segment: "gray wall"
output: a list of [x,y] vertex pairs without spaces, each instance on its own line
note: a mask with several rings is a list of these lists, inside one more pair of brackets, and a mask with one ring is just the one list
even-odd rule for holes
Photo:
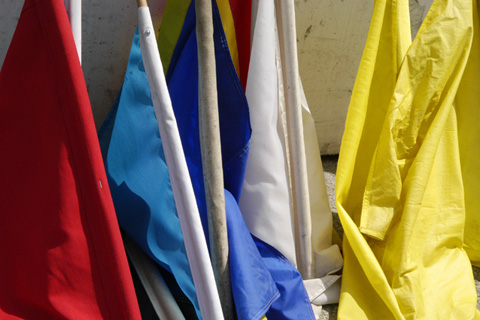
[[[366,38],[373,8],[374,0],[295,0],[297,20],[297,37],[300,71],[308,102],[315,120],[319,144],[322,154],[333,154],[338,153],[343,132],[345,119],[350,97]],[[83,0],[82,60],[84,72],[97,128],[101,125],[120,88],[122,83],[136,22],[136,2],[132,0]],[[0,65],[2,64],[19,16],[23,1],[15,0],[0,0]],[[433,0],[410,0],[412,35],[416,33]],[[161,20],[161,13],[166,0],[154,1],[149,1],[155,27],[158,28]]]
[[[137,22],[137,10],[136,1],[132,0],[83,0],[82,27],[82,65],[91,102],[97,128],[100,127],[117,95],[122,84],[133,36]],[[23,5],[23,1],[15,0],[0,0],[0,66],[2,65]],[[165,0],[151,0],[149,3],[155,28],[159,27]]]

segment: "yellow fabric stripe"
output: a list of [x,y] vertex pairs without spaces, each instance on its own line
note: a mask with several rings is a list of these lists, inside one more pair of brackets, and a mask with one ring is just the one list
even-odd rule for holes
[[[169,0],[166,4],[158,37],[158,42],[159,50],[165,74],[167,72],[172,56],[184,23],[187,12],[191,2],[191,0]],[[239,74],[239,65],[238,50],[236,38],[234,22],[229,1],[227,0],[217,0],[218,9],[220,13],[230,52],[237,74]]]
[[187,12],[191,2],[191,0],[169,0],[166,4],[158,37],[158,45],[161,59],[165,74],[167,72],[172,56],[184,23]]
[[217,0],[217,4],[221,17],[224,30],[226,35],[227,41],[232,59],[236,70],[239,76],[239,63],[238,48],[236,38],[233,16],[230,5],[229,0]]

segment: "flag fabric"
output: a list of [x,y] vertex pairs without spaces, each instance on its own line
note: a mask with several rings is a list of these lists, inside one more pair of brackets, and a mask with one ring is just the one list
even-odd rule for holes
[[[235,32],[237,45],[239,64],[239,74],[240,80],[244,89],[246,88],[246,84],[250,62],[251,36],[251,32],[252,0],[229,0],[234,22]],[[231,46],[229,51],[232,51]]]
[[73,319],[77,318],[98,319],[140,319],[137,301],[114,210],[104,169],[89,100],[73,37],[63,1],[26,0],[16,30],[0,74],[0,127],[2,131],[0,138],[0,174],[1,178],[0,217],[0,254],[2,262],[0,277],[0,319]]
[[296,264],[295,246],[290,191],[288,166],[286,158],[286,147],[284,130],[280,114],[278,82],[276,59],[277,36],[276,31],[275,6],[273,0],[259,1],[253,37],[249,76],[247,82],[246,95],[249,105],[251,123],[253,131],[250,143],[250,153],[248,158],[245,178],[242,189],[242,196],[240,200],[240,208],[244,216],[246,224],[252,234],[273,246],[289,259],[292,263]]
[[207,319],[224,319],[218,291],[216,285],[212,266],[206,240],[204,236],[194,192],[191,182],[176,121],[171,102],[158,50],[149,8],[145,6],[138,9],[140,41],[142,57],[152,97],[154,108],[171,183],[179,220],[192,275],[202,316]]
[[478,190],[480,190],[480,163],[478,160],[480,157],[478,145],[478,137],[480,137],[480,114],[478,111],[480,104],[480,92],[477,88],[480,81],[480,31],[478,1],[477,6],[473,13],[473,33],[474,35],[469,57],[454,102],[457,117],[458,129],[458,139],[462,177],[464,188],[466,219],[465,223],[464,242],[464,247],[473,265],[480,268],[480,234],[479,230],[480,222],[480,197],[478,197]]
[[176,1],[166,1],[165,7],[157,40],[160,55],[165,74],[167,73],[174,50],[182,29],[189,6],[190,6],[191,0],[180,0]]
[[341,270],[343,266],[343,258],[338,245],[332,244],[333,228],[333,220],[328,198],[318,142],[313,116],[310,112],[306,98],[302,88],[301,87],[302,98],[301,102],[302,108],[302,117],[306,155],[311,218],[312,224],[312,247],[314,252],[315,270],[315,279],[304,280],[308,292],[313,306],[320,306],[325,304],[338,303],[340,294],[341,277],[337,272]]
[[472,45],[473,28],[478,29],[478,21],[476,1],[439,1],[435,0],[414,42],[409,46],[408,1],[376,1],[369,35],[351,101],[337,171],[337,205],[345,233],[344,250],[345,261],[339,315],[343,319],[426,319],[439,318],[476,319],[480,317],[476,307],[476,297],[471,266],[463,246],[465,223],[465,204],[458,134],[462,124],[457,116],[460,106],[455,103]]
[[[222,142],[222,155],[224,165],[227,223],[230,245],[230,257],[232,284],[237,314],[240,319],[260,319],[266,313],[275,319],[283,312],[285,318],[295,319],[299,317],[306,319],[313,318],[311,307],[301,277],[292,264],[271,246],[258,240],[254,241],[244,223],[238,207],[248,151],[250,135],[249,114],[245,97],[233,64],[225,36],[219,11],[214,7],[215,44]],[[197,70],[198,70],[195,34],[195,12],[192,4],[185,18],[171,19],[166,13],[174,12],[172,2],[167,2],[159,38],[159,51],[166,50],[171,42],[162,43],[169,28],[178,29],[175,23],[167,21],[183,21],[183,26],[168,64],[167,80],[187,162],[206,234],[207,230],[206,209],[198,134]],[[115,135],[124,130],[123,136],[117,138],[117,147],[124,147],[129,144],[129,139],[137,139],[135,150],[148,151],[143,156],[116,151],[118,158],[121,153],[131,162],[118,165],[121,169],[139,167],[151,162],[160,162],[150,158],[161,157],[161,141],[155,131],[155,121],[143,66],[140,62],[138,40],[134,41],[125,82],[119,100],[119,106],[113,109],[100,135],[104,149]],[[164,232],[164,226],[149,225],[147,220],[143,218],[144,223],[125,223],[139,235],[145,229],[150,231],[156,228]],[[113,194],[120,202],[120,207],[128,207],[132,197]],[[133,122],[117,132],[110,133],[112,124],[121,128],[120,122],[126,119]],[[144,173],[131,175],[143,177],[152,175],[153,168],[159,164],[154,164]],[[156,140],[154,151],[139,142]],[[121,105],[128,106],[131,111],[120,118]],[[169,204],[174,205],[171,192],[166,190],[161,195],[170,197]],[[106,159],[107,173],[112,170],[108,154]],[[175,266],[171,265],[168,269],[177,277]],[[157,184],[166,184],[167,189],[171,188],[166,180]],[[128,91],[129,100],[123,97]],[[149,253],[148,246],[141,246]],[[147,189],[150,182],[144,182]],[[190,299],[192,294],[185,293]],[[259,291],[259,283],[263,287]]]
[[[240,207],[250,231],[257,237],[267,242],[285,255],[295,265],[296,257],[294,240],[293,217],[290,195],[290,185],[285,112],[285,93],[283,83],[281,61],[275,15],[275,5],[273,1],[260,1],[256,7],[256,14],[246,94],[249,105],[251,123],[253,131],[250,146],[250,150],[240,203]],[[302,112],[306,147],[307,168],[309,175],[309,190],[311,199],[312,229],[312,244],[316,253],[316,277],[320,278],[342,269],[342,258],[338,246],[332,246],[332,216],[330,211],[313,119],[308,108],[305,96],[302,95]],[[339,276],[329,276],[323,280],[317,279],[310,281],[309,289],[312,285],[312,300],[321,295],[338,280]],[[338,302],[339,282],[336,283],[336,288],[323,303]]]
[[[279,318],[281,313],[287,319],[296,314],[296,318],[309,319],[314,317],[301,277],[292,264],[273,248],[267,244],[263,244],[265,251],[259,249],[260,244],[254,242],[243,221],[238,205],[240,198],[249,147],[251,131],[249,121],[248,105],[232,61],[222,25],[222,21],[214,1],[213,6],[214,33],[221,140],[224,173],[226,209],[230,251],[230,268],[234,298],[239,319],[260,319],[267,311],[267,317]],[[195,30],[195,13],[193,3],[187,14],[184,25],[174,52],[167,75],[167,80],[185,152],[205,229],[207,228],[206,210],[198,132],[198,73]],[[277,264],[270,261],[276,256]]]
[[239,54],[237,41],[236,36],[237,34],[234,19],[229,0],[216,0],[216,4],[218,8],[222,23],[223,28],[227,42],[231,58],[238,76],[240,77]]
[[[249,115],[245,97],[234,68],[222,30],[218,12],[214,5],[214,36],[219,114],[223,165],[225,179],[227,219],[230,251],[230,269],[233,294],[237,312],[240,319],[255,319],[264,315],[278,295],[278,290],[270,274],[262,264],[258,264],[259,257],[252,239],[245,238],[244,232],[239,235],[243,241],[235,241],[236,235],[235,231],[242,231],[241,225],[230,223],[232,212],[230,208],[234,208],[240,194],[250,135]],[[184,25],[173,55],[167,75],[167,81],[188,165],[207,239],[208,239],[208,225],[198,126],[198,68],[195,26],[195,8],[192,2],[187,14]],[[248,254],[235,257],[235,252],[243,253],[246,249]],[[264,290],[257,290],[256,287],[260,282]],[[238,250],[233,247],[240,246]]]
[[[179,38],[185,19],[189,7],[192,1],[190,0],[179,0],[177,1],[167,1],[165,7],[160,30],[158,36],[158,44],[161,58],[165,73],[167,73],[174,50]],[[243,36],[242,41],[242,49],[246,38],[245,33],[250,30],[250,26],[246,29],[246,22],[250,23],[249,16],[247,17],[244,11],[238,9],[233,13],[229,0],[219,0],[215,2],[219,5],[218,6],[231,56],[236,70],[239,75],[240,66],[239,55],[239,49],[237,43],[237,35],[240,34]],[[241,25],[242,28],[240,32],[235,26],[240,15],[244,22]],[[247,64],[245,68],[245,49],[242,50],[242,69],[249,69]],[[248,33],[248,40],[251,34]],[[236,16],[232,16],[235,12]]]
[[[124,84],[116,105],[112,109],[99,134],[105,156],[105,161],[120,224],[133,239],[158,263],[173,274],[181,289],[196,307],[197,316],[201,316],[187,260],[172,193],[161,140],[159,134],[139,45],[138,31],[134,38]],[[267,269],[255,266],[261,258],[255,246],[243,246],[245,241],[252,243],[251,238],[244,240],[237,250],[252,263],[243,269],[247,279],[252,279],[250,292],[260,292],[265,296],[265,300],[243,295],[243,299],[248,302],[246,314],[242,319],[248,319],[257,314],[261,318],[279,293]],[[197,89],[197,79],[188,72],[190,67],[197,73],[196,60],[196,46],[195,37],[189,38],[191,31],[194,35],[195,15],[192,8],[190,15],[186,22],[189,32],[185,37],[190,40],[189,44],[195,47],[185,51],[183,61],[195,61],[193,65],[177,73],[188,78],[184,85],[184,89],[178,88],[178,94],[172,93],[172,98],[184,95],[196,100]],[[195,192],[202,193],[203,223],[207,227],[202,171],[196,175],[192,174],[192,182],[196,185]],[[201,167],[201,158],[199,148],[190,153],[197,157],[195,163]],[[257,291],[256,282],[261,278],[265,290]],[[231,94],[238,98],[238,87],[223,95],[227,97]],[[199,146],[183,142],[185,151]],[[248,109],[243,108],[238,110],[248,119]],[[177,118],[180,130],[183,117],[179,116],[177,111]],[[233,73],[223,72],[223,77],[228,79]],[[244,281],[241,271],[237,273],[239,281]],[[183,128],[188,131],[189,122]],[[256,303],[260,305],[254,313]],[[190,137],[189,131],[183,137]],[[237,308],[241,307],[242,303],[237,303]],[[198,138],[198,131],[193,134]],[[223,55],[224,62],[227,56]],[[268,279],[263,281],[262,276]],[[223,101],[224,106],[229,105]]]
[[[375,2],[369,33],[357,76],[349,108],[337,167],[336,186],[336,194],[337,208],[345,234],[342,245],[344,260],[342,287],[339,309],[344,309],[343,305],[352,305],[364,296],[358,293],[365,288],[376,293],[368,295],[368,300],[363,300],[363,308],[372,310],[375,305],[378,311],[377,316],[390,316],[389,308],[400,314],[392,291],[384,276],[380,266],[358,229],[364,190],[370,164],[394,89],[399,68],[410,43],[409,17],[408,4],[404,1],[391,1],[386,0]],[[341,311],[344,316],[354,317],[355,309],[351,314]],[[370,283],[379,283],[374,287]]]
[[201,315],[178,216],[163,148],[140,48],[140,37],[137,29],[135,33],[123,85],[116,102],[99,132],[99,137],[104,154],[105,166],[120,226],[149,256],[161,266],[172,273],[182,291],[194,305],[197,312],[197,317]]

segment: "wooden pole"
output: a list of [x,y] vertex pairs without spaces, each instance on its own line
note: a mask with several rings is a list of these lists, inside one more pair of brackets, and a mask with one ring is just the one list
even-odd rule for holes
[[295,9],[293,0],[275,0],[277,11],[277,18],[278,24],[283,75],[286,98],[288,141],[290,152],[290,156],[294,212],[296,254],[298,269],[304,279],[310,279],[314,278],[314,262],[312,245],[311,240],[311,224],[310,205],[307,170],[303,129],[301,99],[296,40]]
[[229,252],[226,219],[220,135],[217,94],[216,67],[213,35],[212,0],[195,0],[196,16],[196,31],[198,52],[199,78],[199,123],[202,163],[207,206],[209,234],[212,263],[223,312],[225,319],[234,319],[234,311],[229,268]]

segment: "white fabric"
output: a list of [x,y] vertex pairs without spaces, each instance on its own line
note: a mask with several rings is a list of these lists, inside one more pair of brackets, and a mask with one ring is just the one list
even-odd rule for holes
[[155,113],[158,123],[174,196],[175,202],[193,278],[201,313],[204,319],[224,319],[205,238],[201,224],[200,217],[183,150],[163,71],[154,31],[148,7],[141,7],[138,9],[140,41],[142,56],[152,96]]
[[276,29],[275,10],[273,0],[259,1],[252,45],[249,71],[246,90],[246,95],[249,105],[252,134],[249,154],[240,203],[240,207],[247,225],[251,233],[273,246],[289,259],[294,264],[296,264],[289,184],[288,171],[283,142],[284,136],[283,132],[279,132],[282,126],[279,113],[277,67],[276,66]]
[[315,277],[320,278],[334,271],[340,270],[343,265],[343,260],[338,246],[332,244],[332,238],[333,222],[325,182],[323,170],[314,121],[309,109],[302,85],[301,88],[302,100],[301,98],[305,146],[306,154],[308,178],[312,227],[312,241],[315,257]]
[[322,309],[321,305],[337,303],[339,302],[341,283],[341,275],[334,274],[342,268],[343,264],[343,259],[340,253],[338,246],[334,245],[316,255],[316,259],[322,259],[324,262],[324,266],[328,266],[331,270],[327,273],[314,279],[304,280],[304,284],[317,320],[320,318],[320,313]]
[[[314,120],[309,109],[301,81],[300,82],[303,131],[308,178],[308,189],[310,201],[310,208],[312,229],[311,234],[312,247],[314,251],[315,271],[315,278],[312,283],[317,285],[313,287],[315,293],[309,292],[309,296],[322,297],[321,299],[312,298],[312,307],[319,312],[322,304],[336,303],[339,299],[340,287],[340,276],[335,276],[332,278],[331,274],[341,270],[343,266],[343,258],[337,245],[332,245],[332,236],[333,226],[332,215],[327,194],[320,152],[316,133]],[[285,141],[289,140],[286,121],[286,114],[284,101],[285,95],[282,78],[281,59],[278,49],[277,52],[277,65],[278,67],[280,112],[285,134]],[[312,288],[310,285],[307,290]]]
[[308,295],[312,305],[319,306],[327,304],[339,303],[340,290],[341,282],[341,275],[328,275],[319,280],[318,278],[314,279],[304,280],[304,284]]
[[[292,263],[296,264],[296,259],[289,171],[288,150],[285,143],[288,139],[286,126],[285,95],[283,83],[281,62],[275,16],[274,0],[266,0],[258,2],[255,26],[253,35],[250,66],[246,91],[247,99],[249,104],[252,133],[250,150],[240,204],[241,209],[249,229],[254,235],[272,245],[286,256]],[[312,244],[315,254],[315,277],[328,282],[331,278],[323,280],[321,278],[341,269],[344,263],[338,246],[332,244],[332,218],[327,195],[322,165],[313,118],[311,114],[300,81],[303,128],[308,177],[308,185],[312,226]],[[327,301],[339,300],[334,293]],[[325,291],[332,285],[322,282]]]

